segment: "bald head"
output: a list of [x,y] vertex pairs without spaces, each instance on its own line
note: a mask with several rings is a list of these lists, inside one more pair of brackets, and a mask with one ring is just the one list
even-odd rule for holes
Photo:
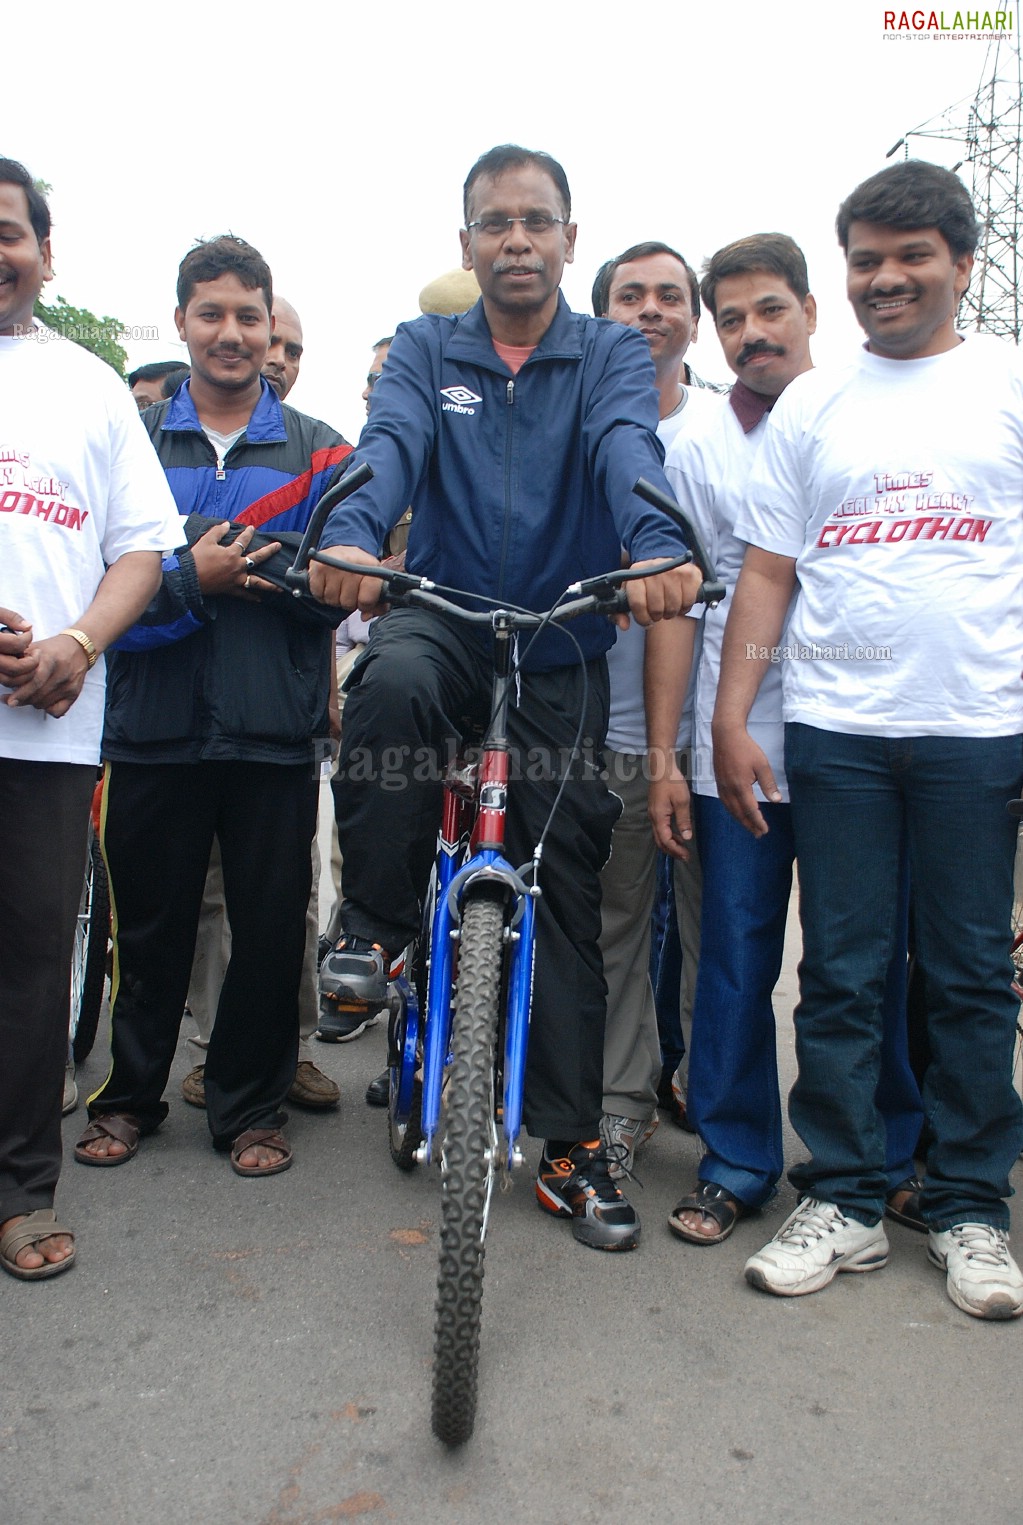
[[294,307],[283,297],[274,295],[272,311],[274,326],[266,359],[262,367],[262,373],[282,401],[288,396],[298,377],[303,349],[303,335],[300,319]]

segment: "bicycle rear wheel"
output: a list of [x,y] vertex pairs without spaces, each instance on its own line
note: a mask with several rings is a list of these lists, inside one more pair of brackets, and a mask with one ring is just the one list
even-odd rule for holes
[[462,923],[452,1041],[452,1061],[445,1091],[445,1131],[442,1164],[442,1217],[435,1332],[432,1425],[436,1437],[449,1446],[461,1445],[471,1436],[475,1421],[486,1222],[497,1157],[494,1115],[494,1063],[503,952],[503,908],[497,900],[475,899],[467,903]]
[[90,1053],[95,1040],[104,993],[110,925],[110,906],[107,874],[98,838],[90,831],[89,849],[72,954],[70,1021],[72,1052],[75,1063],[83,1063]]

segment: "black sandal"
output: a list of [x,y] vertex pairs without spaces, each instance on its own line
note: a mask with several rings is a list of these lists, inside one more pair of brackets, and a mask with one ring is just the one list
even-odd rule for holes
[[[687,1242],[698,1245],[714,1245],[723,1242],[731,1233],[737,1221],[752,1210],[715,1182],[698,1181],[695,1190],[677,1203],[668,1219],[668,1224],[673,1233]],[[718,1225],[718,1233],[711,1235],[705,1235],[689,1228],[681,1220],[681,1213],[696,1211]]]
[[[886,1197],[885,1216],[890,1219],[912,1230],[923,1233],[928,1232],[928,1225],[922,1217],[920,1202],[920,1196],[924,1183],[922,1179],[915,1175],[908,1178],[888,1192]],[[904,1195],[905,1199],[900,1207],[895,1205],[895,1199]]]

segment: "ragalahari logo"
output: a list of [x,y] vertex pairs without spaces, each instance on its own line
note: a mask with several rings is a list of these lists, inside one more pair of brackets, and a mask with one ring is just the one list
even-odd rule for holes
[[456,385],[441,389],[441,395],[447,399],[442,405],[442,411],[452,412],[462,414],[474,415],[476,410],[474,405],[482,403],[482,398],[465,386]]
[[1014,10],[954,11],[917,9],[912,11],[888,10],[883,11],[883,33],[887,40],[988,40],[999,34],[1011,34],[1014,30]]

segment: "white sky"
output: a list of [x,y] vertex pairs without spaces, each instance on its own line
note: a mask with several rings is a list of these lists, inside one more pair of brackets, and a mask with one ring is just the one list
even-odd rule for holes
[[[653,238],[675,245],[697,268],[721,244],[754,231],[784,230],[802,244],[819,306],[817,362],[842,356],[856,341],[833,226],[838,203],[858,181],[881,167],[898,137],[974,92],[985,70],[986,44],[963,40],[884,40],[883,3],[710,0],[551,0],[531,6],[387,3],[326,6],[213,0],[188,8],[110,0],[95,9],[59,0],[46,10],[45,39],[23,6],[7,16],[0,149],[52,184],[56,280],[46,293],[135,325],[158,325],[160,340],[126,344],[132,365],[182,354],[172,322],[177,262],[196,239],[229,230],[256,244],[303,320],[307,357],[290,401],[356,439],[364,416],[360,395],[373,341],[416,313],[420,287],[460,261],[461,183],[477,155],[498,142],[513,141],[552,152],[566,167],[579,231],[575,265],[567,269],[563,288],[571,304],[586,312],[595,268],[633,242]],[[711,379],[727,375],[709,322],[690,358]],[[952,164],[955,152],[933,142],[916,151]]]

